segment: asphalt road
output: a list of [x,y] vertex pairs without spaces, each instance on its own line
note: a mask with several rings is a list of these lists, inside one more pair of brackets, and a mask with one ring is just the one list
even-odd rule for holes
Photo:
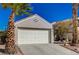
[[20,48],[23,53],[23,54],[28,55],[79,55],[77,53],[67,49],[56,44],[28,44],[24,45],[19,45]]

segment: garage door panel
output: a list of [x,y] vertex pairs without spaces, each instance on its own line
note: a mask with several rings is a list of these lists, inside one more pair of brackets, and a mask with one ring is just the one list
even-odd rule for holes
[[35,30],[23,29],[18,29],[18,43],[21,44],[28,44],[41,43],[48,43],[49,42],[48,38],[49,40],[49,31],[47,30]]

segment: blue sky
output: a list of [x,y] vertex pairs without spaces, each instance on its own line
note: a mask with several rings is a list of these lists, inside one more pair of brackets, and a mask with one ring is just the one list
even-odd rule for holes
[[[37,14],[44,18],[49,22],[59,21],[73,17],[72,16],[72,4],[70,3],[31,3],[32,11],[30,11],[34,14]],[[7,25],[11,11],[11,9],[7,8],[8,9],[3,9],[0,3],[0,30],[5,30],[7,27]],[[26,17],[26,15],[21,15],[23,16],[17,16],[15,17],[15,21],[19,20]],[[78,12],[78,14],[79,14],[79,13]]]

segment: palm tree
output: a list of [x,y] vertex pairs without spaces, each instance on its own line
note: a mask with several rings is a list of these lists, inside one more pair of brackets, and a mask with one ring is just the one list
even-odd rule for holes
[[14,29],[14,19],[15,15],[20,15],[25,14],[30,15],[29,11],[31,10],[30,5],[31,4],[23,3],[2,3],[2,7],[5,8],[11,8],[12,11],[10,16],[9,19],[8,27],[7,31],[7,35],[6,42],[5,49],[7,53],[12,54],[17,53],[15,44],[15,40],[14,36],[15,38]]
[[71,45],[75,45],[77,42],[77,26],[78,25],[77,21],[78,23],[77,18],[78,8],[78,4],[77,3],[73,3],[72,8],[73,6],[73,37]]

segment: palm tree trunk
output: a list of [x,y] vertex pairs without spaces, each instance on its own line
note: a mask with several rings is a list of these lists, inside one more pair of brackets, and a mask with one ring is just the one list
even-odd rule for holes
[[10,54],[14,54],[16,51],[15,46],[15,42],[14,38],[15,40],[14,36],[15,38],[14,29],[14,21],[15,11],[13,9],[9,19],[8,28],[7,33],[6,44],[5,48],[6,52]]
[[78,23],[77,18],[78,8],[78,4],[76,3],[74,3],[73,6],[73,34],[72,45],[76,45],[77,43],[77,23],[78,25],[77,21]]

